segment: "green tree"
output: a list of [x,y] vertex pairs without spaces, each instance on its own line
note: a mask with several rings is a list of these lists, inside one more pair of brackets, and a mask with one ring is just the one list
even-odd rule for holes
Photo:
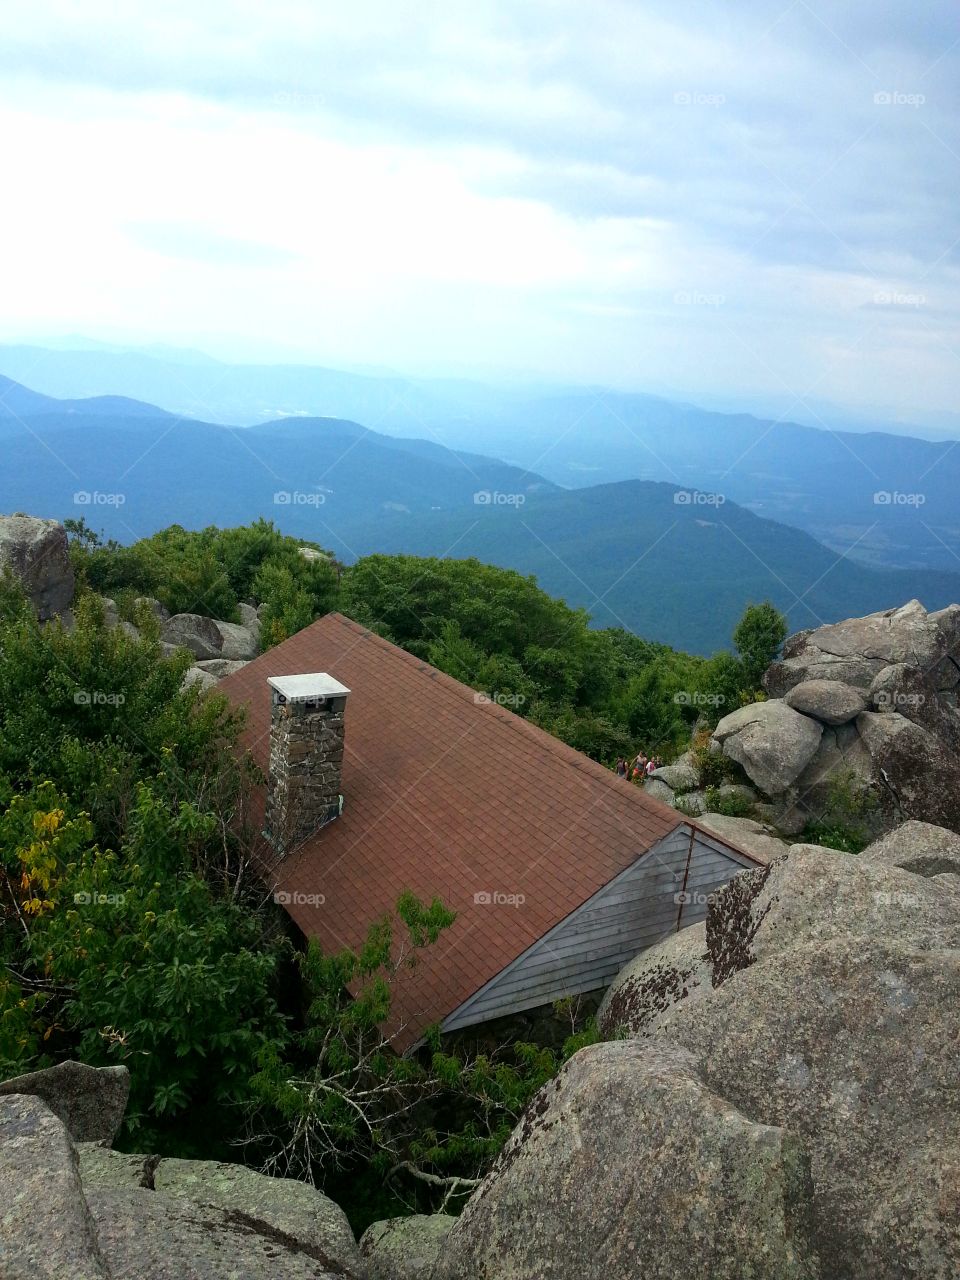
[[745,610],[734,632],[733,638],[735,647],[743,665],[745,688],[758,691],[761,687],[763,674],[778,655],[788,630],[786,619],[769,601],[759,604],[751,604]]
[[241,719],[223,700],[179,688],[188,658],[165,660],[155,639],[134,640],[118,628],[107,629],[92,597],[79,601],[73,630],[39,623],[21,595],[6,586],[0,592],[0,1065],[10,1072],[72,1055],[94,1064],[127,1063],[133,1076],[126,1139],[181,1153],[223,1154],[261,1050],[287,1033],[276,999],[280,967],[290,948],[260,906],[231,832],[245,770],[234,755]]

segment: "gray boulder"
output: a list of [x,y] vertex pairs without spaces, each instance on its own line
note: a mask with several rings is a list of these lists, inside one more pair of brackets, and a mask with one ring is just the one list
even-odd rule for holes
[[269,1178],[239,1166],[122,1154],[88,1140],[75,1145],[67,1128],[40,1097],[15,1092],[0,1098],[0,1277],[9,1280],[223,1280],[365,1280],[364,1265],[344,1214],[332,1201],[302,1182]]
[[911,818],[960,831],[960,759],[947,741],[896,712],[882,713],[863,712],[856,724],[871,755],[874,774],[882,782],[879,793],[890,827]]
[[782,660],[773,664],[764,676],[764,686],[773,697],[782,697],[792,688],[803,681],[814,679],[837,680],[866,690],[885,665],[909,662],[925,671],[939,688],[956,688],[960,673],[954,660],[960,655],[960,606],[954,605],[930,614],[919,601],[913,600],[900,607],[818,628],[787,641]]
[[649,777],[661,780],[676,793],[685,793],[695,790],[699,783],[699,776],[697,771],[692,765],[684,763],[676,763],[672,765],[662,766],[654,771]]
[[663,941],[644,951],[620,971],[605,994],[596,1016],[598,1029],[605,1039],[639,1035],[647,1031],[660,1015],[681,1000],[693,1000],[712,987],[712,967],[707,951],[705,923],[701,922],[671,934]]
[[76,1151],[65,1126],[38,1096],[14,1094],[0,1098],[0,1275],[5,1280],[111,1280],[99,1246],[96,1230],[82,1193]]
[[150,613],[162,624],[170,618],[170,611],[160,601],[153,597],[141,596],[134,599],[134,606],[135,610],[144,610]]
[[802,829],[810,817],[822,817],[831,807],[833,786],[842,777],[853,793],[862,794],[875,788],[875,775],[872,756],[855,723],[837,726],[826,726],[816,752],[797,780],[790,801],[797,814],[797,824],[792,829],[789,820],[784,821],[784,815],[778,812],[774,820],[780,828],[790,835]]
[[752,782],[767,795],[774,796],[784,791],[794,783],[815,754],[820,743],[823,727],[819,722],[802,715],[781,701],[771,700],[742,707],[722,719],[714,730],[713,739],[727,756],[741,765]]
[[124,1066],[94,1067],[68,1059],[54,1066],[12,1078],[0,1083],[0,1095],[23,1094],[39,1097],[64,1124],[75,1141],[100,1141],[112,1143],[122,1123],[130,1088],[129,1070]]
[[210,659],[222,656],[223,636],[216,621],[201,615],[189,613],[175,614],[163,624],[161,631],[161,640],[166,643],[185,648],[198,659]]
[[218,680],[227,675],[231,674],[247,665],[246,661],[230,660],[223,658],[200,661],[194,664],[194,668],[213,676]]
[[814,1191],[814,1233],[825,1276],[854,1280],[901,1280],[908,1276],[943,1280],[960,1275],[960,1218],[956,1209],[960,1164],[960,1065],[955,1048],[960,1039],[960,951],[925,951],[869,932],[824,940],[813,932],[806,939],[735,973],[708,997],[689,1007],[681,1004],[665,1013],[656,1034],[693,1052],[707,1085],[752,1120],[797,1135],[811,1156]]
[[960,875],[960,834],[922,821],[910,820],[863,850],[859,857],[860,864],[876,864],[898,867],[917,875],[931,877],[947,874]]
[[683,793],[675,797],[675,807],[687,814],[694,817],[698,817],[706,811],[708,806],[705,792],[700,789]]
[[365,1231],[360,1241],[360,1250],[365,1262],[367,1280],[428,1280],[441,1248],[456,1220],[453,1216],[443,1214],[414,1215],[375,1222]]
[[600,1280],[642,1275],[647,1280],[687,1280],[693,1272],[719,1280],[750,1276],[757,1280],[812,1279],[820,1274],[810,1243],[812,1190],[807,1157],[800,1143],[781,1127],[755,1124],[703,1084],[693,1056],[669,1045],[626,1040],[594,1045],[577,1053],[531,1103],[488,1176],[468,1202],[441,1249],[433,1280]]
[[259,649],[259,633],[255,636],[251,630],[243,626],[217,620],[215,624],[219,631],[222,639],[221,656],[226,659],[244,661],[250,660],[257,656]]
[[110,628],[115,627],[119,624],[120,619],[117,605],[115,600],[111,598],[103,596],[98,596],[94,598],[98,601],[103,613],[103,621],[105,626]]
[[724,799],[735,798],[753,805],[758,800],[757,794],[753,789],[745,784],[728,782],[720,785],[718,789],[719,796]]
[[186,690],[197,686],[201,691],[206,691],[216,687],[219,677],[213,673],[202,669],[196,664],[187,669],[181,683],[181,689]]
[[0,517],[0,574],[7,569],[18,580],[41,620],[46,620],[66,609],[73,599],[75,584],[64,526],[57,521],[18,514]]
[[880,937],[913,947],[960,946],[960,882],[951,876],[930,880],[881,862],[864,863],[852,855],[810,844],[795,844],[788,854],[766,867],[737,877],[714,894],[706,921],[706,941],[715,985],[720,985],[734,973],[776,953],[803,943],[824,943],[836,937]]
[[663,780],[648,776],[641,785],[644,792],[666,805],[673,806],[675,797],[672,789]]
[[362,1271],[357,1245],[345,1214],[333,1201],[306,1183],[292,1179],[272,1178],[241,1166],[199,1160],[161,1159],[153,1174],[153,1188],[168,1197],[239,1214],[260,1224],[267,1238],[272,1231],[297,1241],[303,1252],[334,1258],[353,1271]]
[[771,834],[769,828],[755,820],[705,812],[696,820],[699,826],[718,835],[749,854],[759,862],[765,864],[783,855],[789,848],[786,842]]
[[76,1147],[78,1157],[81,1183],[85,1193],[96,1188],[125,1188],[150,1187],[158,1157],[144,1154],[130,1154],[117,1151],[98,1142],[77,1142]]
[[878,712],[895,712],[926,729],[944,741],[953,752],[960,752],[960,713],[934,685],[933,681],[922,671],[906,662],[885,667],[877,676],[871,685],[870,696],[872,707]]
[[873,756],[886,747],[893,738],[902,732],[910,730],[914,723],[899,712],[864,712],[857,718],[856,727],[862,742],[872,760]]
[[856,719],[861,712],[867,709],[868,701],[867,695],[860,689],[837,680],[811,679],[799,683],[789,690],[784,699],[786,704],[802,714],[813,717],[828,725],[841,725]]
[[100,1247],[114,1280],[266,1280],[358,1280],[363,1275],[337,1257],[334,1252],[292,1235],[241,1209],[229,1209],[168,1195],[146,1188],[100,1188],[86,1192],[88,1206],[96,1224]]

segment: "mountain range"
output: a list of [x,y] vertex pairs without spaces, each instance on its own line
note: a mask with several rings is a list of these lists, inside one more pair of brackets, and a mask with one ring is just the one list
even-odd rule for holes
[[171,349],[132,350],[98,347],[53,350],[34,346],[0,345],[0,372],[54,397],[121,395],[158,405],[180,416],[223,424],[258,425],[275,419],[328,417],[360,422],[391,437],[427,439],[450,449],[503,458],[564,488],[583,488],[612,481],[644,479],[712,491],[763,516],[803,529],[829,548],[878,567],[960,570],[960,451],[955,440],[932,441],[880,431],[821,429],[784,420],[717,412],[655,396],[584,387],[499,386],[455,379],[411,379],[387,373],[360,373],[295,364],[232,365],[194,351]]
[[126,543],[175,522],[192,528],[246,523],[260,516],[271,517],[282,531],[325,544],[346,562],[375,551],[474,557],[536,575],[543,588],[589,610],[597,625],[624,625],[649,638],[704,654],[725,645],[746,603],[769,598],[787,613],[792,630],[896,605],[915,595],[932,609],[960,599],[960,574],[938,569],[869,567],[828,548],[803,531],[759,515],[714,490],[639,479],[562,488],[544,474],[474,452],[449,449],[434,440],[388,436],[346,419],[297,417],[243,428],[192,420],[122,397],[59,401],[8,381],[0,385],[0,511],[22,510],[61,518],[83,515],[91,527]]

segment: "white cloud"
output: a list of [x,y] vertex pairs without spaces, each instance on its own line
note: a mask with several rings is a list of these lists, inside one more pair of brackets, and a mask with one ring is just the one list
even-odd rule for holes
[[[11,197],[0,203],[5,325],[203,343],[225,353],[262,339],[318,360],[390,363],[423,369],[445,363],[530,367],[558,377],[727,391],[805,390],[846,401],[882,395],[905,411],[955,403],[958,289],[954,232],[956,50],[950,52],[946,5],[936,4],[922,30],[863,0],[840,0],[824,14],[752,0],[723,12],[712,5],[559,0],[548,6],[450,3],[410,8],[359,0],[347,10],[296,0],[115,5],[104,0],[9,0],[0,9],[0,118]],[[880,288],[934,299],[920,315],[876,313],[869,302]],[[874,93],[888,88],[925,97],[922,106],[876,105]]]

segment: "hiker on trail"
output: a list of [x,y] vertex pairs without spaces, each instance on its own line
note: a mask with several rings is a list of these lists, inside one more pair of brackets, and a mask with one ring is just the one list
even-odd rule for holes
[[647,761],[645,768],[646,775],[650,777],[658,766],[656,759],[652,758]]
[[626,778],[627,772],[627,763],[625,758],[621,756],[617,758],[615,769],[617,776],[622,778]]

